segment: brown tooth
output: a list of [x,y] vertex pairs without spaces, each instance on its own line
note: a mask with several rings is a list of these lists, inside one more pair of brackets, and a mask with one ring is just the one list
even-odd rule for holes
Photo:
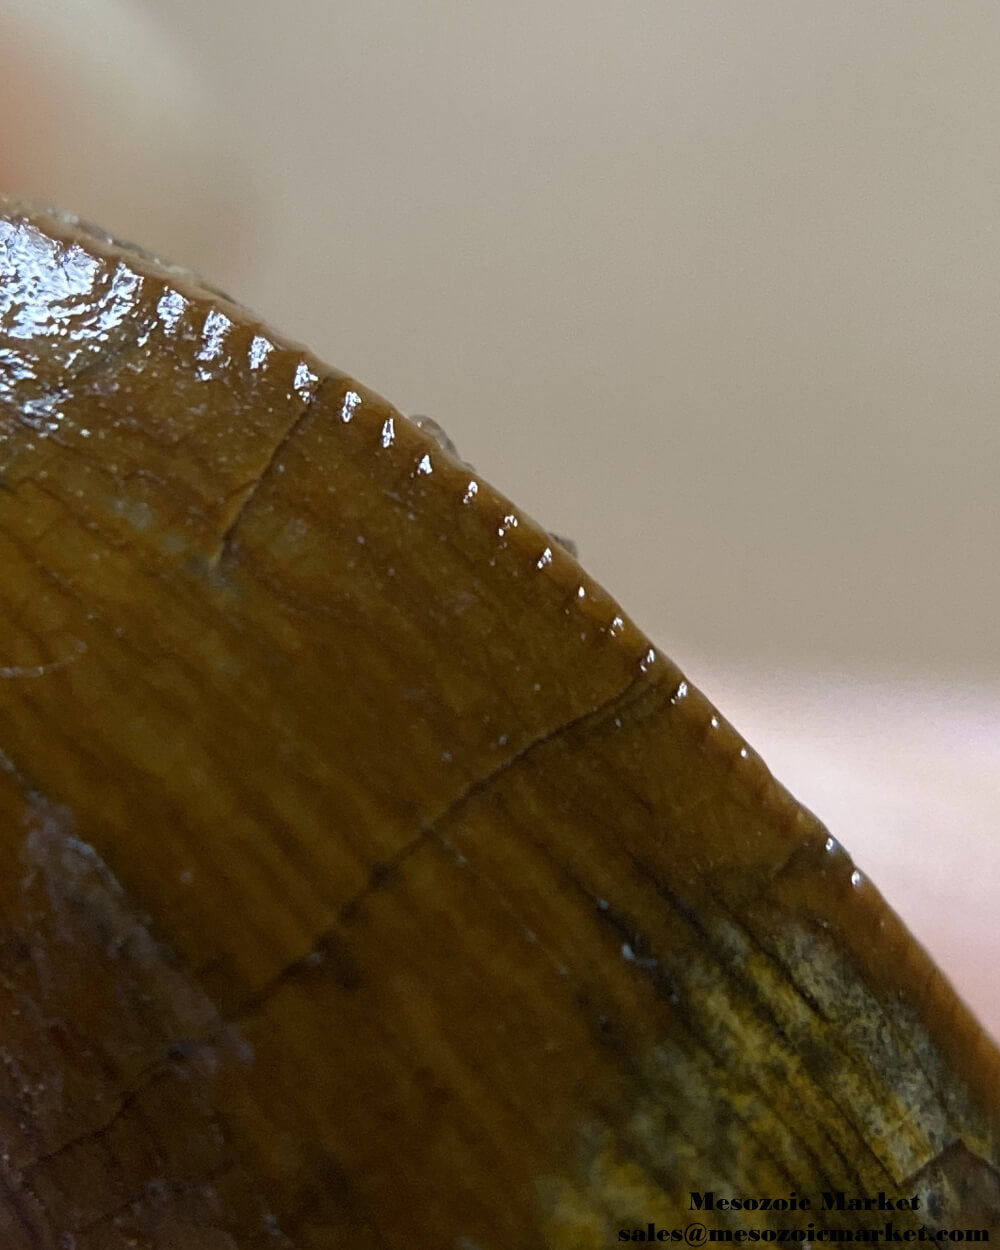
[[5,203],[0,210],[0,911],[0,1238],[4,1250],[389,1247],[393,1250],[579,1250],[721,1230],[717,1239],[824,1241],[827,1230],[986,1229],[998,1223],[998,1054],[918,946],[824,828],[774,781],[756,755],[551,536],[391,406],[194,279],[61,214]]

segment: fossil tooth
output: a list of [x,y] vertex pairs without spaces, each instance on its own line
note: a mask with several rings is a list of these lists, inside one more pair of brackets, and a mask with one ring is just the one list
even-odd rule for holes
[[[0,1243],[6,1248],[418,1247],[422,1250],[604,1247],[693,1226],[822,1242],[830,1229],[988,1229],[998,1219],[998,1053],[844,851],[774,780],[741,738],[548,534],[422,430],[360,384],[278,337],[225,296],[64,216],[7,203],[0,214],[0,946]],[[766,1210],[719,1201],[769,1197]]]

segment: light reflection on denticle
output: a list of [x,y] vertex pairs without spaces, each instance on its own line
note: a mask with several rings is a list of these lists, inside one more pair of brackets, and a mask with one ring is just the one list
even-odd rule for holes
[[163,327],[169,335],[173,331],[186,310],[186,302],[179,292],[172,290],[167,290],[161,297],[157,304],[157,315]]
[[202,333],[202,345],[196,355],[197,359],[204,361],[212,361],[222,357],[224,340],[234,325],[221,311],[212,309],[206,316]]
[[251,370],[255,370],[262,367],[270,354],[274,351],[274,345],[267,339],[260,335],[255,335],[250,346],[248,357]]
[[342,403],[340,417],[345,424],[351,421],[355,410],[361,402],[360,394],[350,389],[345,395]]
[[294,390],[303,398],[307,399],[311,397],[319,381],[318,376],[306,363],[300,362],[297,366],[293,383]]

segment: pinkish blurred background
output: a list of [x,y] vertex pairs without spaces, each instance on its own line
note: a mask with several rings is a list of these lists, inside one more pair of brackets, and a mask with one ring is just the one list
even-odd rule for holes
[[1000,1034],[1000,591],[998,473],[1000,462],[1000,161],[1000,8],[991,2],[949,6],[930,0],[834,5],[787,0],[504,4],[222,0],[23,0],[0,9],[1,189],[46,196],[194,267],[410,411],[431,412],[494,483],[552,528],[576,538],[584,562],[752,741],[782,780],[824,820],[927,944],[995,1034]]

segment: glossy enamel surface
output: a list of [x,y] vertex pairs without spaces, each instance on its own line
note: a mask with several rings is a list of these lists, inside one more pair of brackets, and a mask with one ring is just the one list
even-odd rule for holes
[[737,1193],[934,1191],[944,1225],[996,1216],[996,1054],[924,956],[819,823],[791,800],[737,735],[547,533],[376,395],[273,335],[249,313],[196,282],[65,218],[9,207],[0,221],[0,827],[8,869],[0,879],[2,1235],[6,1247],[602,1247],[630,1225],[684,1226],[690,1189]]

